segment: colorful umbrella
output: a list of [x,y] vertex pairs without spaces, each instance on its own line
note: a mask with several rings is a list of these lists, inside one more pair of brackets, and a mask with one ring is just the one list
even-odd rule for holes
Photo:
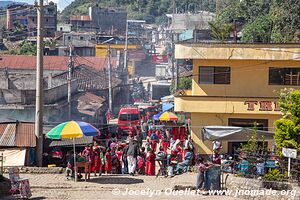
[[73,139],[74,159],[75,179],[76,182],[77,180],[77,175],[76,162],[75,143],[75,138],[80,138],[86,136],[96,136],[99,134],[99,130],[98,130],[93,126],[85,122],[77,121],[70,121],[58,125],[51,130],[45,136],[51,139],[65,139],[70,138],[68,139]]
[[159,112],[158,114],[153,115],[153,120],[158,121],[159,119],[159,118],[163,112]]
[[166,111],[167,112],[162,113],[159,118],[160,121],[177,121],[178,119],[178,118],[174,113]]
[[80,138],[86,136],[96,136],[100,133],[99,132],[96,128],[89,124],[85,122],[79,121],[68,121],[70,122],[65,122],[56,126],[49,132],[48,132],[46,136],[51,139],[59,139],[76,138]]

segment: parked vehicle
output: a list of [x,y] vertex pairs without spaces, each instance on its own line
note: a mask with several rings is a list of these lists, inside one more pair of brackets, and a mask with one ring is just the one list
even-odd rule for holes
[[123,131],[127,131],[129,130],[131,126],[136,126],[140,125],[140,113],[138,108],[136,107],[122,107],[119,112],[118,117],[118,123],[119,129],[121,129]]

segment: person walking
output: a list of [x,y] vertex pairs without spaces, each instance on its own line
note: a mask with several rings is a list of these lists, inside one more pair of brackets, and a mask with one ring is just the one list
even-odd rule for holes
[[112,158],[111,149],[107,148],[107,150],[105,156],[105,168],[106,174],[111,174],[112,170]]
[[127,153],[128,168],[129,174],[133,176],[135,172],[136,169],[137,157],[139,153],[139,146],[138,146],[136,137],[134,137],[134,139],[129,142]]
[[126,141],[126,145],[123,149],[122,156],[121,160],[122,158],[122,174],[128,174],[128,164],[127,157],[128,147],[129,141]]

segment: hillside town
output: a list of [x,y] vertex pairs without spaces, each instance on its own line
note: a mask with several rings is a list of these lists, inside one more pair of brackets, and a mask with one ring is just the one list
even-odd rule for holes
[[262,1],[258,0],[172,0],[168,1],[118,0],[26,0],[0,1],[0,199],[191,199],[238,200],[242,199],[269,200],[300,200],[300,34],[300,2],[293,0]]

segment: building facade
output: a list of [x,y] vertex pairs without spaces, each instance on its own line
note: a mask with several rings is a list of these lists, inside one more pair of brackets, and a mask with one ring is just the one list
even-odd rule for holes
[[[37,12],[36,8],[32,5],[14,5],[7,8],[7,29],[12,31],[17,29],[17,25],[21,25],[27,29],[29,35],[32,36],[36,36],[37,34]],[[55,32],[57,28],[57,6],[55,3],[51,2],[47,5],[44,5],[44,17],[43,15],[44,21],[43,20],[44,26],[44,36],[49,37],[53,37],[55,36]]]
[[[203,154],[210,154],[212,149],[212,145],[210,141],[203,141],[202,134],[203,127],[215,125],[228,126],[253,127],[255,122],[258,129],[268,131],[274,132],[274,122],[282,116],[280,110],[278,102],[280,90],[286,88],[300,89],[300,48],[295,45],[255,44],[177,44],[175,50],[175,55],[176,59],[193,59],[192,91],[183,91],[175,97],[175,111],[191,113],[191,127],[192,137],[198,148],[198,153]],[[245,142],[248,138],[244,141],[222,141],[223,146],[222,153],[233,153],[233,149],[239,146],[241,142]],[[270,139],[268,146],[271,150],[274,141]]]
[[95,33],[91,32],[71,32],[67,33],[64,33],[58,37],[57,38],[56,40],[58,45],[58,55],[61,56],[67,56],[69,53],[69,46],[72,45],[74,55],[81,56],[95,56],[96,35]]
[[92,20],[90,16],[71,16],[70,18],[71,30],[74,31],[88,31],[88,32],[96,30],[93,24]]
[[92,20],[94,27],[101,33],[112,34],[110,35],[116,34],[120,34],[125,33],[126,29],[127,12],[123,9],[111,8],[102,8],[96,5],[89,8],[89,15]]

